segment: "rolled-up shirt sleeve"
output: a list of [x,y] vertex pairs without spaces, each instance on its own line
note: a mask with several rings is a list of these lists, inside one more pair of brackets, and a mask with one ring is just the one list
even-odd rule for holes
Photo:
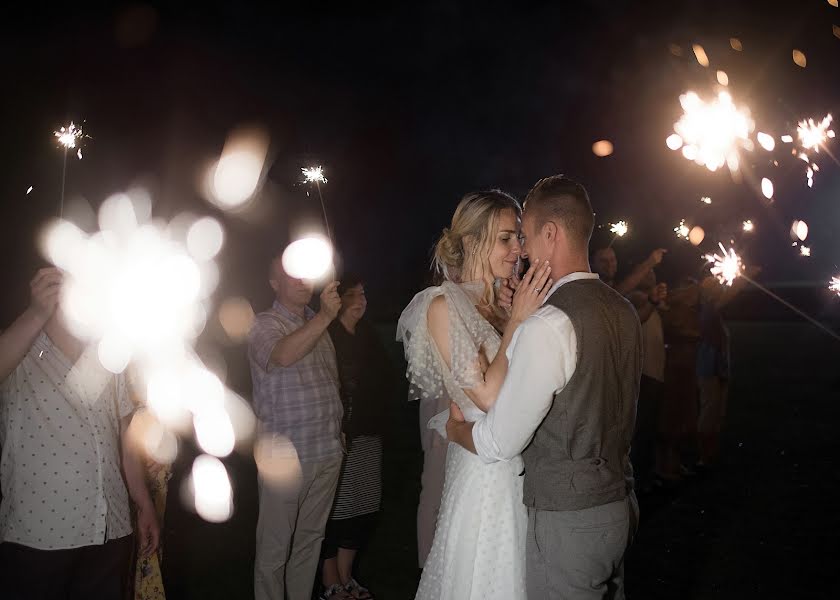
[[573,374],[577,363],[577,343],[574,329],[567,315],[553,306],[544,306],[521,325],[515,333],[507,350],[509,369],[496,402],[487,413],[475,422],[472,433],[477,454],[487,462],[506,461],[520,454],[529,443],[538,427],[552,406],[555,394],[563,389]]

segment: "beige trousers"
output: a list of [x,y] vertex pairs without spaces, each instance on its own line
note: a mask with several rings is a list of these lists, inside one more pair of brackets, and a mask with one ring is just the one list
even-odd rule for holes
[[310,600],[327,519],[332,506],[342,463],[342,456],[320,462],[299,463],[299,468],[281,481],[259,478],[259,515],[256,534],[256,553],[254,579],[256,600]]

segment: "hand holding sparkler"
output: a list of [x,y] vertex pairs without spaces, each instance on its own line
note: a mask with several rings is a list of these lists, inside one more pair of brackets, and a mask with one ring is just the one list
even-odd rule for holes
[[58,305],[59,297],[63,280],[63,275],[59,269],[55,268],[43,268],[38,271],[36,275],[30,283],[31,297],[30,304],[28,311],[39,320],[43,325],[52,317]]
[[320,296],[320,312],[331,322],[337,317],[341,307],[341,299],[337,290],[340,282],[333,281],[325,287]]

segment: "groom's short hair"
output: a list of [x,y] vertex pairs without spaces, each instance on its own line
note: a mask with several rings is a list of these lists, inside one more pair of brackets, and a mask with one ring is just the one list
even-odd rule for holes
[[524,204],[527,213],[534,216],[536,229],[540,230],[547,221],[557,220],[571,236],[574,241],[579,243],[583,249],[587,248],[594,228],[594,215],[588,195],[583,185],[563,175],[555,175],[539,180],[527,194]]

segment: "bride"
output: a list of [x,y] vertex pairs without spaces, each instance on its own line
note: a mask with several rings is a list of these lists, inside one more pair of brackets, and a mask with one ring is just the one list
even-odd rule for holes
[[[520,283],[516,285],[521,250],[520,235],[521,208],[514,198],[498,190],[466,194],[452,217],[451,227],[444,230],[434,250],[434,266],[442,284],[418,293],[401,315],[396,336],[403,342],[408,366],[407,376],[416,397],[441,405],[442,398],[456,402],[470,422],[492,407],[507,371],[506,349],[516,327],[542,304],[551,286],[548,264],[533,264]],[[527,518],[522,499],[522,459],[486,464],[478,457],[454,444],[448,445],[444,489],[433,542],[416,595],[417,600],[450,600],[525,599],[524,559]],[[506,279],[516,288],[510,310],[499,309],[496,295],[497,283]],[[448,410],[435,415],[427,424],[444,438]]]

